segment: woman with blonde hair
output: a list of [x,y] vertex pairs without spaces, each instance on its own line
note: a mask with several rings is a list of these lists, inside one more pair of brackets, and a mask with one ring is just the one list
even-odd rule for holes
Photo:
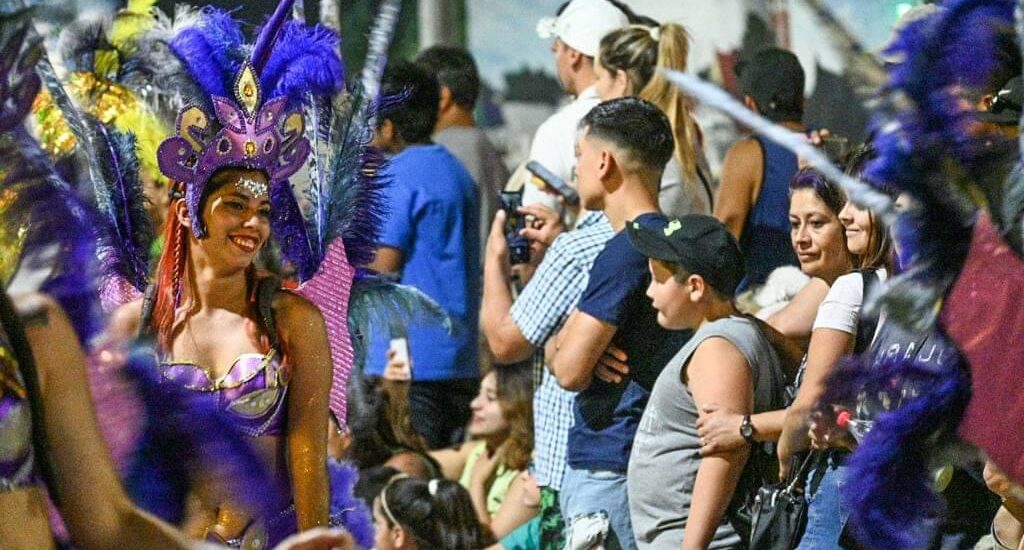
[[667,80],[662,70],[686,71],[690,39],[684,27],[674,23],[667,23],[657,26],[631,25],[611,32],[602,39],[595,65],[597,91],[603,101],[626,96],[635,96],[655,104],[666,114],[671,124],[675,140],[675,153],[663,172],[659,196],[659,202],[662,212],[673,217],[694,213],[711,214],[713,205],[714,187],[702,150],[700,129],[692,117],[688,98]]

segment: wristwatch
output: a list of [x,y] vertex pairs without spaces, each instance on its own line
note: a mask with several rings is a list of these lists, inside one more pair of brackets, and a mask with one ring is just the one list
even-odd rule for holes
[[751,415],[745,415],[739,428],[739,433],[747,443],[754,443],[754,427],[751,421]]

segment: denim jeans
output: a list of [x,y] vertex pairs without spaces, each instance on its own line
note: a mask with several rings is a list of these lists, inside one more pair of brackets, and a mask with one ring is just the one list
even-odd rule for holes
[[566,470],[559,496],[562,513],[566,523],[568,540],[577,540],[588,533],[578,532],[596,523],[584,521],[589,517],[603,513],[607,515],[609,530],[605,539],[604,548],[609,549],[637,550],[631,524],[626,479],[625,473],[606,471],[577,470],[570,467]]
[[849,512],[841,502],[842,487],[845,483],[846,468],[842,466],[834,453],[829,453],[827,458],[818,461],[808,473],[805,495],[808,503],[807,526],[796,550],[842,550],[839,541]]

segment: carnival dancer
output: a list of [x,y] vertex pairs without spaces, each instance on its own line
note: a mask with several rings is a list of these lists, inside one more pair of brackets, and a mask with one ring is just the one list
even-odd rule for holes
[[284,256],[305,280],[317,271],[307,260],[309,249],[303,219],[288,179],[303,167],[310,151],[302,109],[307,96],[330,98],[342,88],[342,69],[333,32],[286,21],[292,2],[282,2],[248,51],[237,23],[227,13],[205,7],[194,24],[183,28],[169,42],[170,49],[205,93],[178,115],[177,134],[163,142],[157,151],[161,172],[175,183],[165,231],[165,245],[153,285],[145,298],[124,306],[115,313],[114,331],[124,338],[139,334],[154,339],[163,382],[206,394],[256,446],[274,472],[266,484],[285,483],[289,498],[274,504],[280,512],[270,517],[253,517],[230,502],[198,496],[198,512],[187,524],[193,534],[234,546],[264,548],[295,532],[330,523],[330,498],[326,446],[329,395],[345,388],[332,387],[332,357],[323,316],[315,305],[295,293],[282,290],[280,280],[257,271],[253,260],[274,234]]
[[[0,155],[6,168],[0,177],[0,309],[0,538],[5,548],[54,548],[55,534],[48,522],[46,495],[57,504],[75,546],[83,548],[108,548],[127,543],[143,548],[194,548],[210,546],[188,541],[183,534],[133,505],[120,483],[100,434],[90,394],[81,342],[91,341],[99,328],[97,295],[91,265],[96,261],[93,216],[70,187],[58,178],[41,149],[29,136],[21,123],[41,85],[33,65],[39,57],[38,41],[26,40],[28,11],[0,16],[0,65],[4,85],[0,88]],[[353,547],[350,536],[337,533],[316,532],[293,539],[278,548]],[[255,457],[221,452],[221,459],[259,468]],[[30,291],[40,289],[53,293],[64,307],[51,298]],[[19,295],[8,297],[8,282],[19,289]]]

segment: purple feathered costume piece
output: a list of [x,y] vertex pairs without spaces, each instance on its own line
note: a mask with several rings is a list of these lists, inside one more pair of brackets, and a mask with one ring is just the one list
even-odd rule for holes
[[[978,389],[990,385],[1007,386],[1007,377],[980,376],[969,346],[995,332],[979,319],[1002,326],[1011,323],[1012,318],[993,308],[977,308],[986,300],[962,291],[961,303],[973,304],[977,318],[963,313],[951,317],[951,288],[959,287],[974,237],[989,224],[967,189],[987,194],[994,212],[1001,205],[989,191],[1001,187],[1013,165],[1013,141],[972,131],[976,120],[974,110],[964,107],[963,91],[987,84],[1013,33],[1014,2],[1010,0],[956,0],[943,3],[937,14],[909,23],[887,53],[900,60],[889,68],[889,79],[878,95],[874,120],[878,157],[866,170],[866,178],[891,186],[913,198],[917,207],[900,216],[897,235],[906,272],[888,284],[880,299],[889,323],[900,324],[916,333],[942,337],[957,351],[956,359],[939,369],[924,368],[908,357],[868,357],[846,363],[830,378],[822,404],[850,404],[857,396],[883,393],[893,397],[912,387],[915,397],[876,417],[873,426],[848,461],[849,472],[843,495],[850,509],[850,524],[859,542],[871,549],[922,548],[933,534],[942,506],[931,477],[933,467],[970,456],[958,437],[965,411],[980,405],[971,399]],[[1012,402],[983,401],[986,423],[1016,433],[1020,418],[1000,419]],[[991,440],[971,440],[985,450],[996,450],[1008,445]],[[989,346],[990,356],[1014,357]],[[1011,37],[1008,49],[1017,48]]]

